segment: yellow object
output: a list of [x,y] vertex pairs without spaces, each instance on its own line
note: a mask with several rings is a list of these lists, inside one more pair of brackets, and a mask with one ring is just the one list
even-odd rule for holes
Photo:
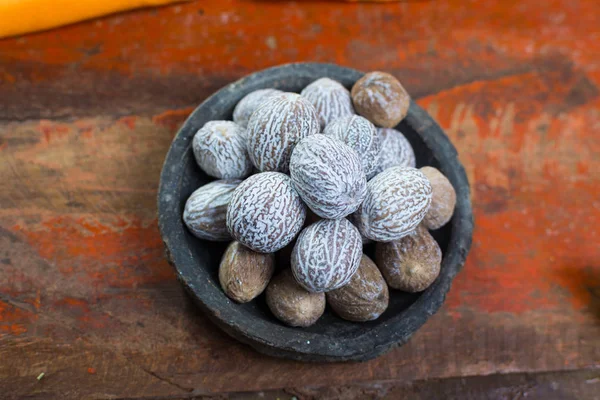
[[56,27],[125,10],[136,8],[162,5],[183,0],[0,0],[0,37],[12,36]]

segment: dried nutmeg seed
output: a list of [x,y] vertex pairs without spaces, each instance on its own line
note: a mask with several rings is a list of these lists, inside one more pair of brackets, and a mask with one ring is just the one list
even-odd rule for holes
[[389,293],[387,285],[381,273],[373,261],[367,256],[363,254],[358,270],[353,276],[348,284],[338,289],[331,291],[326,294],[327,301],[335,313],[347,320],[360,322],[364,321],[368,321],[376,319],[387,309],[389,301]]
[[297,192],[293,188],[289,177],[283,173],[273,172],[263,172],[252,176],[241,183],[234,192],[228,207],[226,220],[228,229],[233,238],[255,251],[263,253],[275,252],[290,243],[302,228],[306,215],[306,208]]
[[244,128],[230,121],[209,121],[194,136],[192,144],[193,152],[197,163],[205,173],[211,176],[222,179],[230,179],[243,178],[249,175],[252,170],[252,165],[246,147],[244,136]]
[[259,89],[248,94],[238,102],[233,112],[233,121],[239,125],[245,128],[247,127],[250,117],[255,110],[265,101],[275,95],[281,94],[284,92],[274,89]]
[[371,72],[366,74],[354,84],[351,93],[352,98],[355,109],[359,114],[365,117],[378,126],[391,128],[397,125],[407,114],[410,103],[410,97],[404,88],[397,79],[388,73],[380,72]]
[[399,239],[414,230],[424,217],[431,203],[432,189],[429,182],[423,173],[416,169],[407,167],[392,167],[375,176],[367,185],[367,196],[353,217],[361,233],[368,238],[378,242],[386,242]]
[[416,160],[414,151],[410,143],[400,131],[389,128],[379,128],[378,130],[381,142],[381,149],[378,169],[377,170],[377,174],[387,169],[395,166],[406,167],[410,167],[414,168],[416,165]]
[[374,125],[365,118],[357,115],[354,115],[333,120],[324,131],[324,134],[332,136],[341,141],[357,152],[361,160],[361,164],[364,172],[368,180],[376,174],[379,164],[381,149],[380,135]]
[[313,82],[301,91],[301,95],[306,98],[314,105],[319,117],[321,129],[322,130],[332,121],[342,117],[354,115],[354,111],[349,91],[342,85],[338,82],[329,78],[322,78]]
[[184,222],[190,231],[197,237],[201,239],[216,241],[222,241],[231,240],[231,236],[227,230],[226,221],[227,208],[234,191],[242,181],[233,179],[214,181],[203,186],[193,192],[186,202],[183,215]]
[[320,126],[315,108],[307,99],[295,93],[284,93],[271,97],[262,103],[251,116],[248,124],[247,145],[249,156],[255,166],[261,171],[275,171],[289,173],[289,164],[292,151],[298,142],[308,136],[319,132]]
[[311,293],[302,288],[295,280],[289,269],[284,271],[272,279],[266,290],[266,298],[267,304],[272,313],[281,321],[291,326],[298,327],[306,327],[312,325],[320,318],[324,311],[326,302],[324,293]]
[[340,141],[326,135],[316,134],[303,139],[295,148],[292,154],[290,165],[290,176],[296,189],[304,201],[313,212],[322,218],[335,219],[342,218],[356,210],[365,197],[367,180],[362,168],[360,159],[355,151]]
[[377,243],[376,250],[376,262],[384,277],[390,287],[408,292],[421,292],[431,285],[440,273],[442,254],[438,244],[425,227],[421,225],[415,231],[399,240],[387,243]]
[[431,205],[422,223],[430,230],[435,230],[440,228],[450,221],[452,217],[456,203],[456,193],[451,183],[440,171],[435,168],[427,166],[420,169],[423,174],[428,178],[432,187],[432,200]]
[[274,268],[274,255],[258,253],[251,250],[234,240],[228,247],[222,258],[219,268],[219,281],[223,290],[228,297],[237,302],[242,303],[249,302],[263,292],[267,286],[273,274]]

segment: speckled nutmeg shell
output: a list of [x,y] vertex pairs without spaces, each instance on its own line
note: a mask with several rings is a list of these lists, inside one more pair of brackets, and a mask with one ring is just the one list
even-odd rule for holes
[[266,292],[266,300],[269,308],[276,318],[291,326],[300,327],[306,327],[312,325],[320,318],[324,311],[326,302],[324,293],[311,293],[302,288],[295,280],[290,270],[288,269],[274,277],[268,286]]
[[440,228],[450,221],[452,217],[456,203],[456,192],[449,180],[436,168],[427,166],[420,169],[423,174],[428,178],[432,187],[432,200],[431,205],[422,223],[430,230],[435,230]]
[[379,128],[378,131],[381,142],[381,150],[377,174],[387,169],[395,166],[416,168],[416,160],[414,151],[410,143],[400,131],[390,128]]
[[325,130],[323,134],[330,135],[341,141],[357,152],[361,160],[361,164],[364,172],[368,180],[376,174],[379,164],[381,149],[381,143],[379,135],[374,125],[365,118],[357,115],[343,117],[335,120],[330,123]]
[[236,241],[231,242],[223,256],[219,268],[219,281],[223,290],[228,297],[237,302],[242,303],[249,302],[263,292],[267,286],[274,272],[274,254],[264,254],[255,252]]
[[438,244],[425,227],[421,225],[415,231],[399,240],[386,243],[378,243],[376,247],[376,263],[391,288],[397,289],[408,292],[421,292],[431,285],[440,273],[442,254]]
[[354,217],[357,226],[362,234],[368,238],[380,242],[387,242],[399,239],[414,230],[424,217],[431,203],[432,191],[431,185],[423,173],[416,169],[408,167],[392,167],[375,176],[367,185],[367,195]]
[[293,249],[291,263],[292,271],[297,282],[309,292],[325,292],[339,288],[348,283],[358,268],[362,254],[362,244],[360,234],[355,226],[346,219],[321,220],[304,229],[300,234]]
[[350,92],[342,85],[338,82],[329,78],[320,78],[310,84],[302,90],[301,95],[309,100],[316,110],[319,117],[320,125],[322,130],[332,121],[342,117],[354,115],[354,110],[351,99]]
[[285,174],[274,172],[265,172],[253,175],[244,181],[235,189],[227,210],[227,228],[232,236],[246,246],[255,251],[263,253],[275,252],[290,243],[302,228],[306,215],[306,208],[297,192],[293,188],[289,177]]
[[366,177],[362,168],[360,159],[355,151],[340,141],[325,135],[317,134],[303,139],[295,148],[291,158],[290,167],[290,176],[296,189],[304,201],[313,212],[322,218],[335,219],[344,217],[355,211],[363,200],[366,194]]
[[237,104],[233,112],[233,121],[239,125],[245,128],[247,127],[250,117],[255,110],[265,101],[271,97],[283,93],[282,91],[275,89],[268,89],[261,89],[253,91],[242,98]]
[[389,301],[389,291],[386,283],[381,273],[373,261],[368,256],[363,255],[358,269],[351,279],[348,284],[338,289],[326,293],[326,298],[328,303],[336,314],[347,320],[360,322],[374,320],[376,319],[387,309]]
[[296,144],[305,137],[319,132],[320,128],[319,122],[315,108],[308,100],[295,93],[283,93],[272,97],[262,103],[251,116],[248,124],[247,139],[247,147],[250,158],[255,166],[261,171],[276,171],[285,173],[289,171],[290,156]]
[[244,136],[244,128],[230,121],[210,121],[205,124],[195,135],[192,143],[193,153],[198,164],[205,173],[211,176],[221,179],[230,179],[243,178],[249,175],[252,170],[252,164],[247,151]]
[[227,230],[226,221],[227,207],[235,189],[243,181],[230,179],[214,181],[203,186],[193,192],[186,202],[184,209],[183,218],[184,222],[190,231],[198,238],[213,241],[222,241],[231,240],[231,236]]
[[357,113],[368,119],[376,125],[383,127],[395,127],[407,114],[410,103],[410,97],[404,88],[395,77],[387,73],[375,71],[366,74],[354,84],[351,93],[354,107]]

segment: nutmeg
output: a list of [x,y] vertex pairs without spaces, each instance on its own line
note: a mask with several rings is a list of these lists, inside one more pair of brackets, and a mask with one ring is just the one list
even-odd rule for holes
[[397,125],[407,114],[410,104],[410,97],[404,88],[395,77],[387,73],[375,71],[366,74],[354,84],[351,94],[355,110],[361,115],[368,119],[376,125],[391,128]]
[[312,325],[320,318],[324,311],[326,302],[324,293],[311,293],[302,288],[295,280],[290,270],[287,269],[275,277],[268,286],[266,292],[266,298],[267,304],[273,314],[281,321],[291,326],[300,327],[306,327]]
[[349,91],[342,85],[338,82],[329,78],[320,78],[310,84],[302,90],[301,95],[309,100],[314,106],[318,114],[320,123],[321,131],[331,122],[341,117],[354,115],[354,111]]
[[427,166],[420,169],[423,174],[427,177],[430,182],[432,189],[432,200],[431,205],[422,223],[430,230],[435,230],[440,228],[450,221],[452,217],[456,203],[456,193],[451,183],[440,171],[435,168]]
[[223,290],[228,297],[237,302],[242,303],[249,302],[263,292],[267,286],[273,274],[274,268],[274,255],[254,252],[237,241],[233,241],[228,247],[222,258],[219,268],[219,281]]
[[359,322],[377,319],[387,308],[389,301],[389,293],[387,285],[381,273],[373,261],[368,256],[363,255],[358,269],[351,279],[348,284],[338,289],[326,293],[326,298],[328,303],[336,314],[345,319]]
[[261,89],[253,91],[242,98],[237,104],[233,112],[233,121],[242,127],[246,128],[251,115],[263,102],[275,95],[281,94],[283,92],[276,89]]
[[379,128],[378,131],[381,142],[381,149],[378,169],[377,170],[377,174],[387,169],[395,166],[408,167],[414,168],[416,165],[416,159],[414,151],[410,143],[402,133],[396,129],[386,128]]
[[425,227],[421,225],[410,234],[398,240],[387,243],[376,243],[376,262],[389,286],[407,292],[421,292],[431,285],[440,273],[442,254],[438,244]]

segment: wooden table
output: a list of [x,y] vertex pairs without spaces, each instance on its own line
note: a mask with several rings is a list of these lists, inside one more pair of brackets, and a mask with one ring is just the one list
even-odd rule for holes
[[[297,396],[389,396],[454,393],[459,397],[465,382],[474,382],[469,392],[499,398],[492,393],[531,394],[548,398],[598,398],[600,391],[600,59],[599,1],[595,0],[449,1],[406,1],[388,4],[206,0],[173,6],[131,12],[22,37],[0,40],[0,398],[106,399],[111,398],[183,398],[227,392],[287,389]],[[255,70],[282,63],[306,60],[337,63],[365,70],[384,70],[393,73],[446,130],[458,149],[472,185],[476,225],[472,251],[443,308],[406,345],[368,363],[306,364],[263,357],[220,332],[190,303],[165,259],[156,221],[156,191],[161,164],[174,133],[193,107],[221,86]]]

